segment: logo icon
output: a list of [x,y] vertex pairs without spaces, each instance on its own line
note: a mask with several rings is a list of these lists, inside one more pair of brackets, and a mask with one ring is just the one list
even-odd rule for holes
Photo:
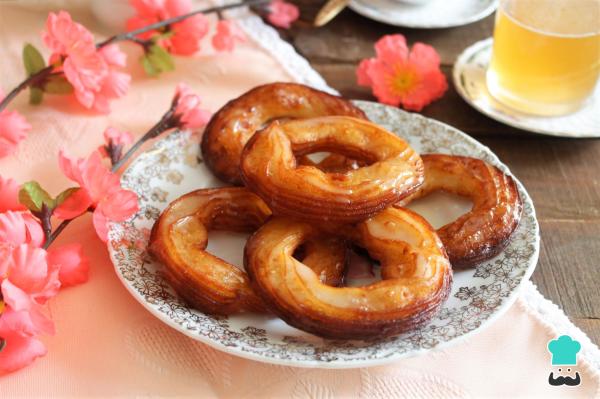
[[[556,339],[549,341],[547,347],[552,356],[551,365],[554,366],[561,366],[556,370],[551,371],[548,380],[549,384],[553,386],[559,386],[563,385],[570,386],[577,386],[582,382],[579,374],[576,370],[574,376],[571,375],[572,370],[574,370],[577,363],[577,354],[581,348],[581,344],[567,335],[562,335]],[[554,371],[557,371],[558,377],[554,376]]]

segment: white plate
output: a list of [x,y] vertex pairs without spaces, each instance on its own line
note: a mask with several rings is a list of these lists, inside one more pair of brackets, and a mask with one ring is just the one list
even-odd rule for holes
[[475,22],[488,16],[497,8],[498,0],[432,0],[422,4],[409,4],[400,2],[396,0],[351,0],[349,7],[362,15],[380,22],[398,26],[414,28],[445,28],[459,26]]
[[[530,277],[536,265],[539,249],[539,229],[531,199],[519,182],[518,187],[524,203],[522,220],[509,245],[500,255],[474,269],[455,272],[450,298],[430,323],[422,328],[396,337],[369,342],[325,340],[288,326],[272,316],[254,315],[215,317],[193,310],[181,301],[159,274],[160,267],[145,254],[146,243],[153,223],[168,203],[183,194],[195,189],[221,185],[198,159],[198,145],[187,133],[177,132],[157,142],[153,149],[139,156],[124,173],[122,180],[124,187],[134,190],[140,197],[141,210],[132,220],[109,226],[109,252],[119,278],[135,298],[154,315],[178,331],[225,352],[258,361],[303,367],[342,368],[361,367],[381,364],[446,346],[484,327],[505,311],[516,299],[519,286]],[[448,125],[391,107],[375,103],[356,102],[371,119],[409,141],[416,150],[422,152],[440,152],[481,158],[508,172],[508,170],[488,148]],[[221,233],[210,237],[209,246],[217,255],[240,264],[244,239],[239,235]],[[464,207],[464,201],[455,202],[438,196],[415,205],[416,210],[429,218],[436,215],[448,220]]]
[[517,128],[537,133],[555,136],[581,138],[600,137],[600,84],[596,86],[596,90],[586,105],[578,111],[568,115],[555,117],[535,116],[519,112],[502,104],[492,97],[487,88],[486,79],[486,71],[491,58],[493,39],[489,38],[478,42],[464,50],[455,63],[453,71],[453,80],[457,91],[464,100],[476,109],[487,116],[498,121]]

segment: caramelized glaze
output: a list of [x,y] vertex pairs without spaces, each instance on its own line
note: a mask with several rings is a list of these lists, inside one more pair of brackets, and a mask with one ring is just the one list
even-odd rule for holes
[[[423,166],[419,155],[402,139],[379,126],[367,121],[349,117],[332,116],[299,120],[276,121],[250,139],[243,151],[241,169],[243,180],[247,187],[261,197],[277,215],[283,215],[302,220],[319,221],[325,223],[350,223],[359,221],[373,215],[415,191],[423,180]],[[319,151],[328,151],[365,161],[367,165],[341,173],[325,172],[314,166],[298,164],[296,157]]]
[[[179,295],[196,308],[204,312],[214,314],[228,314],[246,311],[265,312],[266,306],[250,287],[246,273],[235,266],[206,251],[209,229],[243,232],[251,232],[259,228],[271,214],[270,210],[260,198],[243,188],[218,188],[216,189],[202,189],[187,194],[172,202],[155,223],[151,236],[149,246],[150,252],[160,260],[164,266],[164,275]],[[345,264],[346,246],[343,240],[331,238],[316,237],[315,241],[306,244],[304,261],[322,278],[323,283],[337,285],[341,281]]]
[[383,280],[361,287],[334,287],[323,285],[312,270],[292,256],[295,248],[320,232],[315,225],[279,217],[273,218],[252,235],[246,244],[244,262],[252,285],[272,311],[289,324],[300,329],[326,338],[337,339],[366,339],[386,337],[419,327],[431,319],[448,297],[452,278],[452,270],[442,244],[432,227],[420,216],[407,209],[388,208],[375,216],[360,223],[353,228],[338,232],[367,250],[371,257],[381,262]]
[[434,191],[441,190],[471,199],[473,206],[472,210],[454,221],[443,226],[437,230],[453,266],[458,268],[471,267],[498,254],[508,243],[512,234],[518,225],[522,211],[522,202],[515,181],[497,168],[479,159],[441,154],[427,154],[422,156],[425,167],[425,182],[415,193],[399,202],[398,206],[404,206],[413,200],[425,196]]
[[239,166],[241,154],[244,146],[257,130],[261,129],[272,121],[279,119],[293,119],[332,115],[344,115],[367,119],[365,114],[358,108],[342,98],[296,83],[273,83],[256,87],[239,97],[229,102],[213,115],[205,130],[201,145],[202,154],[208,168],[220,179],[231,184],[240,185]]

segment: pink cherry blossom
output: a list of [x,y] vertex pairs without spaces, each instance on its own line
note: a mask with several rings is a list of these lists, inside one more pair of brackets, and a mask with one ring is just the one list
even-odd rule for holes
[[3,245],[0,249],[0,275],[5,276],[0,284],[3,300],[6,306],[16,312],[29,312],[28,329],[33,333],[43,333],[50,334],[54,333],[52,321],[44,314],[42,305],[49,299],[57,294],[60,287],[58,265],[52,265],[47,262],[47,255],[46,251],[28,244],[22,244],[14,247]]
[[[170,33],[171,37],[159,39],[159,44],[172,53],[182,55],[190,55],[198,51],[200,47],[200,40],[208,33],[209,27],[209,22],[206,16],[199,14],[186,19],[182,21],[168,26],[165,32],[160,33]],[[136,11],[136,15],[128,19],[127,24],[127,29],[131,31],[142,27],[146,25],[184,14],[191,11],[192,4],[190,0],[130,0],[130,3]],[[140,38],[147,39],[155,35],[160,34],[156,30],[139,35]]]
[[72,243],[56,248],[50,248],[48,251],[48,263],[59,267],[59,280],[62,287],[70,286],[80,284],[85,282],[88,280],[89,268],[89,260],[83,253],[81,244],[77,243]]
[[[8,111],[7,109],[0,111],[0,158],[13,153],[16,149],[19,143],[26,138],[28,130],[31,130],[31,126],[22,115],[15,111]],[[3,93],[0,90],[0,102],[4,97]]]
[[200,108],[201,100],[199,96],[194,93],[190,87],[183,83],[177,85],[175,96],[176,100],[176,106],[174,116],[179,122],[178,127],[187,128],[198,128],[206,125],[211,116],[210,112]]
[[68,13],[62,10],[58,14],[50,13],[46,23],[46,31],[41,34],[44,42],[53,52],[49,61],[57,65],[56,69],[64,72],[66,78],[73,86],[76,98],[84,107],[106,113],[110,111],[109,101],[123,96],[128,90],[130,79],[129,75],[114,69],[125,65],[125,56],[116,45],[109,45],[97,51],[93,36],[84,26],[73,21]]
[[[45,240],[43,230],[39,222],[28,212],[8,211],[0,214],[0,245],[5,245],[16,246],[24,244],[30,244],[36,247],[41,247]],[[3,275],[0,272],[0,277]]]
[[242,30],[239,27],[235,21],[231,20],[219,20],[216,27],[216,32],[212,39],[212,46],[218,51],[226,51],[231,52],[235,48],[236,42],[242,42],[246,41],[246,36]]
[[42,33],[42,39],[48,48],[55,53],[68,55],[79,50],[94,47],[94,39],[92,33],[80,24],[73,22],[69,13],[65,11],[59,11],[58,14],[53,13],[49,13],[46,23],[46,31]]
[[125,96],[129,89],[131,78],[129,74],[120,71],[115,67],[124,67],[126,64],[126,55],[115,45],[108,45],[98,51],[108,66],[108,72],[99,89],[95,94],[93,108],[102,113],[110,113],[110,101],[121,97]]
[[5,309],[0,316],[0,336],[4,341],[4,347],[0,352],[0,375],[4,375],[20,369],[32,363],[36,358],[44,356],[48,351],[42,342],[35,338],[36,335],[22,329],[20,325],[26,325],[28,317],[27,312],[15,312],[10,309]]
[[291,24],[299,18],[300,14],[298,7],[290,3],[286,2],[282,0],[275,0],[270,3],[269,8],[269,13],[267,17],[268,21],[273,25],[278,27],[287,29],[291,27]]
[[374,95],[380,102],[396,106],[401,104],[405,109],[419,111],[425,106],[442,96],[448,88],[445,76],[440,69],[440,57],[433,47],[422,43],[415,43],[411,50],[409,50],[404,35],[397,34],[383,36],[375,45],[376,57],[363,60],[357,70],[357,80],[360,85],[371,87]]
[[48,264],[46,251],[29,244],[23,244],[15,246],[0,243],[0,274],[3,278],[0,285],[2,295],[0,319],[0,335],[5,341],[5,347],[0,353],[0,374],[11,372],[28,365],[37,357],[45,355],[46,349],[35,337],[40,334],[54,334],[54,324],[44,312],[43,304],[57,293],[60,287],[58,266]]
[[108,146],[111,142],[115,145],[120,145],[124,147],[130,145],[133,141],[133,137],[132,133],[125,131],[120,131],[112,127],[110,127],[105,130],[103,134],[105,142]]
[[107,149],[111,146],[120,146],[121,150],[126,147],[130,145],[133,141],[133,137],[132,133],[125,131],[120,131],[112,127],[110,127],[105,130],[103,135],[105,140],[105,144],[99,147],[98,150],[103,157],[111,157]]
[[93,108],[95,93],[100,90],[102,82],[108,74],[108,66],[101,55],[96,50],[93,35],[86,28],[72,20],[70,14],[65,11],[61,11],[57,14],[49,13],[46,23],[46,31],[42,33],[42,39],[44,43],[53,53],[51,60],[59,60],[64,57],[62,68],[68,81],[73,85],[77,99],[87,108]]
[[54,214],[61,219],[71,219],[78,216],[89,209],[93,211],[93,220],[94,226],[99,236],[104,242],[107,238],[107,222],[112,221],[124,221],[138,211],[138,203],[136,193],[121,188],[119,177],[108,169],[102,162],[100,153],[96,151],[86,159],[80,159],[75,160],[68,157],[61,151],[59,155],[59,165],[64,174],[73,181],[78,183],[80,188],[69,197],[60,206],[56,208]]
[[0,213],[10,210],[16,211],[17,210],[26,210],[25,206],[19,203],[18,194],[20,187],[15,180],[8,178],[3,178],[0,174]]

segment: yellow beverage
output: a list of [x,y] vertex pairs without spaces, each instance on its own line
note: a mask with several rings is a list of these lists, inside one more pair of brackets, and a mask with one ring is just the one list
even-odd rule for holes
[[600,71],[600,0],[507,0],[501,2],[496,18],[492,59],[487,74],[487,83],[490,93],[501,102],[523,112],[542,115],[558,115],[568,113],[580,108],[594,90]]

